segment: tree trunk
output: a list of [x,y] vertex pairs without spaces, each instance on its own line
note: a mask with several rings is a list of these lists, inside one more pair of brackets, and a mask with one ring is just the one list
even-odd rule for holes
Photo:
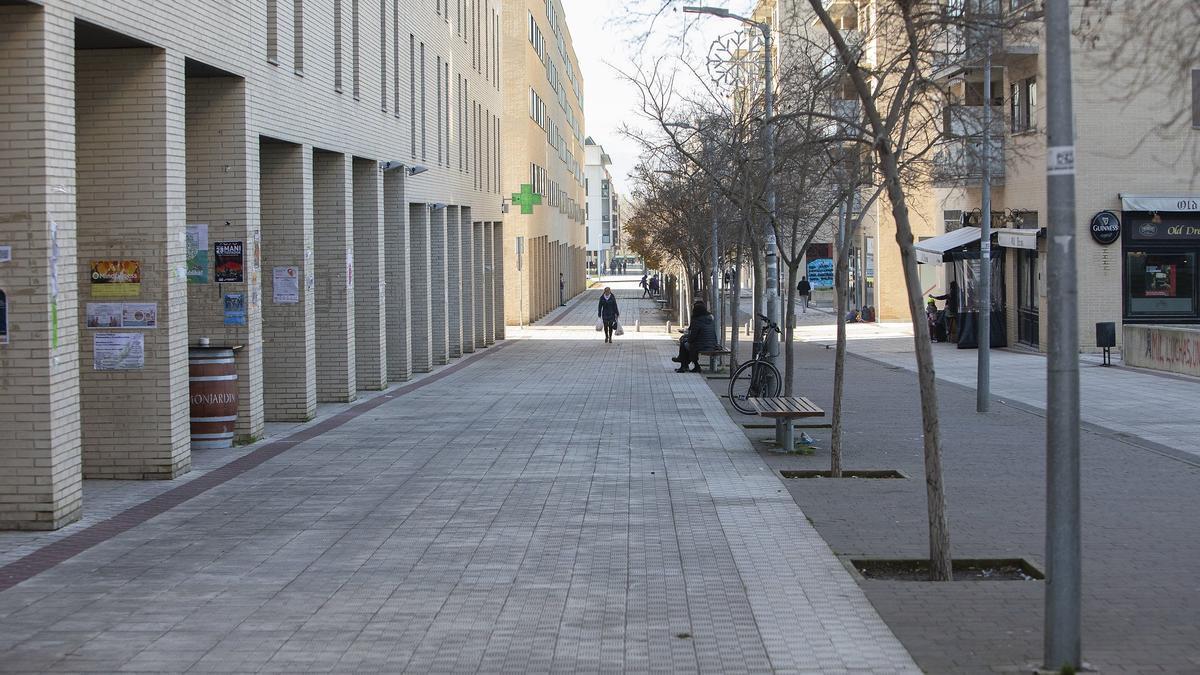
[[744,235],[740,235],[736,250],[736,255],[733,267],[736,271],[732,276],[732,296],[730,302],[730,338],[729,347],[731,351],[730,362],[730,370],[731,376],[738,364],[737,359],[739,340],[738,324],[740,313],[740,300],[741,280],[743,272],[743,243]]
[[892,213],[896,226],[896,239],[899,244],[913,329],[922,411],[928,513],[931,581],[952,581],[952,567],[949,532],[941,460],[939,413],[933,357],[927,321],[924,312],[922,291],[918,274],[911,226],[896,157],[885,144],[878,149]]
[[842,478],[843,403],[846,342],[846,316],[848,309],[848,246],[845,232],[847,215],[839,207],[839,230],[837,236],[837,246],[834,281],[836,302],[836,341],[831,438],[831,478]]
[[[757,328],[759,321],[758,317],[761,315],[766,315],[766,299],[765,295],[766,283],[766,267],[765,256],[756,256],[754,262],[754,314],[751,324]],[[756,249],[755,253],[759,253]]]
[[801,256],[795,256],[792,264],[787,265],[788,290],[783,310],[784,334],[784,385],[783,396],[794,396],[793,382],[795,367],[795,355],[793,335],[795,324],[794,317],[795,301],[797,290],[799,267]]

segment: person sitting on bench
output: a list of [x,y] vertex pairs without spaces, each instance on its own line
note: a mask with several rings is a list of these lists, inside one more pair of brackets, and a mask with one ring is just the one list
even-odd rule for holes
[[688,365],[692,364],[692,372],[702,372],[698,360],[701,352],[715,350],[719,345],[714,317],[708,310],[704,302],[699,300],[693,303],[689,328],[679,341],[679,357],[673,357],[672,361],[679,363],[680,367],[675,371],[681,373],[688,372]]

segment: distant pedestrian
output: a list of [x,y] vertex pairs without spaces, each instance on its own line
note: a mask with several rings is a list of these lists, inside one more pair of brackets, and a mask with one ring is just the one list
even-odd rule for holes
[[797,286],[797,290],[800,297],[802,313],[806,313],[809,303],[811,295],[811,285],[807,278],[806,274],[799,282]]
[[960,301],[959,288],[956,281],[951,281],[947,293],[939,296],[932,296],[934,299],[947,301],[942,316],[943,324],[946,330],[947,338],[950,342],[956,342],[958,338],[958,317]]
[[565,283],[564,274],[560,272],[559,286],[560,288],[560,306],[565,306]]
[[610,287],[605,287],[599,300],[598,311],[598,318],[600,318],[603,324],[603,329],[606,343],[611,343],[613,332],[619,318],[619,311],[616,299],[612,292]]
[[659,277],[656,273],[649,281],[649,288],[651,297],[658,297],[660,289],[660,282]]
[[638,285],[643,289],[643,294],[642,298],[645,298],[649,296],[650,289],[648,281],[648,275],[644,272]]

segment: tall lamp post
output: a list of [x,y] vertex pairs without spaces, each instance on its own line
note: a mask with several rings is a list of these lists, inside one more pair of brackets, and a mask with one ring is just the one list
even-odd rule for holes
[[[765,230],[766,254],[766,301],[768,318],[777,326],[780,322],[780,303],[779,299],[777,246],[775,234],[776,212],[776,196],[774,184],[775,161],[774,107],[772,45],[771,26],[765,22],[760,22],[735,14],[724,8],[712,7],[686,6],[682,9],[685,13],[704,14],[735,20],[759,30],[763,35],[764,70],[765,76],[763,142],[767,164],[766,189],[768,216]],[[764,348],[769,360],[773,362],[780,350],[774,331],[768,331]]]

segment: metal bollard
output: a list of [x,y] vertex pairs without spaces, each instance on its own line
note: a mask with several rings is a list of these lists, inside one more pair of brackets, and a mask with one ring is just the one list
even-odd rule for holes
[[640,319],[636,319],[638,320],[635,320],[635,332],[640,332]]
[[671,322],[667,320],[666,325],[666,331],[668,335],[671,333]]
[[745,332],[747,336],[751,336],[752,335],[751,328],[751,322],[748,321],[745,325]]

